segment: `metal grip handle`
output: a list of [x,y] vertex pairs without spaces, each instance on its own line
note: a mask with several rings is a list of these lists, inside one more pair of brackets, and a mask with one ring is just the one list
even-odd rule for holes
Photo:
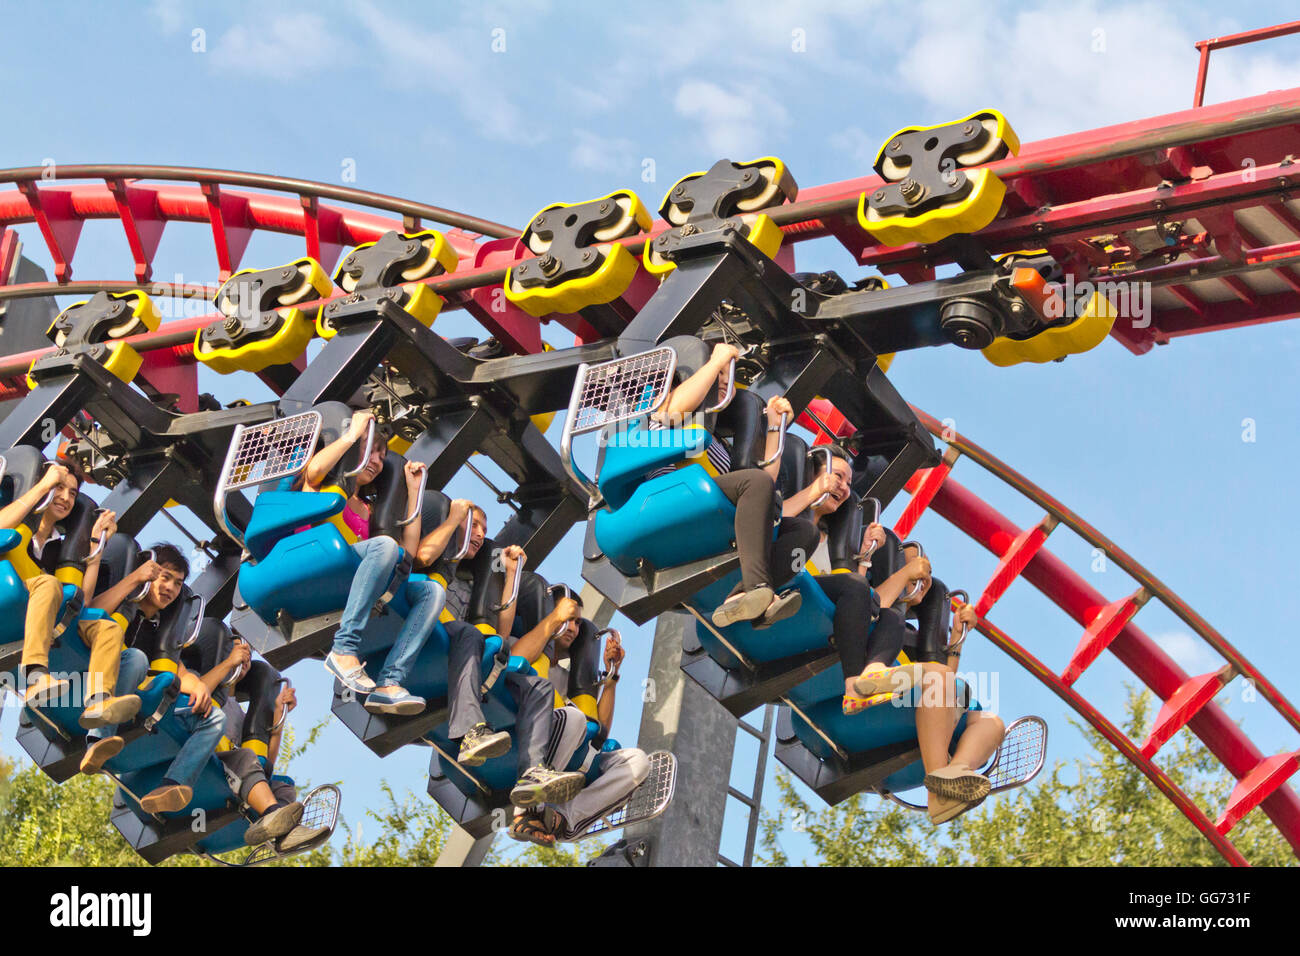
[[[859,509],[863,508],[868,501],[874,504],[874,509],[872,519],[868,522],[868,526],[871,524],[878,524],[882,509],[881,503],[878,498],[868,497],[859,502]],[[868,547],[858,554],[854,556],[854,560],[860,563],[865,562],[870,566],[869,560],[871,556],[878,547],[878,543],[873,540]]]
[[[281,731],[293,706],[286,706],[283,713],[280,718],[271,729],[270,733],[273,735]],[[275,683],[277,688],[281,685],[292,687],[290,680],[286,677],[281,676]]]
[[[963,623],[961,636],[955,641],[945,647],[945,653],[953,654],[957,652],[963,645],[968,635],[969,627]],[[950,599],[955,599],[956,595],[961,595],[961,604],[969,604],[969,595],[964,589],[957,589],[949,592]]]
[[723,410],[730,404],[734,397],[736,389],[736,359],[734,358],[729,361],[729,374],[727,390],[721,402],[715,406],[704,409],[703,414],[711,414]]
[[521,556],[517,563],[514,575],[510,583],[509,599],[498,605],[492,605],[492,611],[498,613],[507,609],[512,606],[518,596],[519,592],[520,583],[526,560],[526,554]]
[[[108,535],[101,535],[95,547],[86,557],[87,562],[91,561],[100,555],[106,545]],[[96,517],[106,512],[109,509],[100,508],[96,508],[95,513]]]
[[405,518],[398,522],[398,527],[407,527],[419,517],[422,507],[422,503],[423,495],[427,486],[428,474],[428,467],[426,466],[421,469],[419,490],[415,496],[411,513]]
[[[52,488],[45,497],[33,510],[33,515],[39,515],[43,513],[52,502],[56,489]],[[47,470],[58,463],[51,461],[44,461],[42,469],[42,478]]]
[[195,620],[195,624],[191,632],[181,646],[182,648],[186,648],[192,645],[198,638],[205,617],[206,609],[206,599],[201,595],[195,594],[194,597],[199,601],[199,610]]
[[[924,549],[921,543],[915,540],[903,541],[899,548],[903,550],[909,547],[915,547],[918,552],[918,557],[924,557]],[[908,601],[912,600],[920,591],[923,585],[922,581],[919,580],[913,583],[910,593],[905,596],[903,600]]]
[[467,510],[466,521],[463,531],[463,542],[460,548],[451,560],[458,561],[464,558],[468,551],[470,544],[472,531],[473,511],[472,507]]
[[[820,454],[824,455],[823,474],[833,474],[832,469],[832,461],[833,457],[830,451],[829,447],[823,446],[812,449],[809,453],[809,457]],[[821,505],[829,496],[831,492],[827,491],[821,495],[818,499],[809,506],[811,509],[815,509]]]
[[356,469],[343,473],[343,478],[350,478],[355,477],[364,471],[373,450],[373,446],[375,433],[375,421],[372,417],[368,423],[365,450]]
[[756,467],[763,468],[779,460],[783,454],[785,434],[789,421],[789,415],[783,412],[781,416],[781,421],[778,434],[778,446],[774,454],[771,458],[758,462]]

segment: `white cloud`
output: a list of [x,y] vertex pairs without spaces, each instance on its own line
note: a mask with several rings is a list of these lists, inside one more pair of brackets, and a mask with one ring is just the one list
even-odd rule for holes
[[1191,676],[1203,674],[1222,667],[1225,662],[1205,643],[1188,632],[1180,631],[1172,631],[1154,635],[1153,640],[1163,650],[1181,667]]
[[845,178],[870,174],[875,158],[881,147],[880,138],[871,136],[858,126],[852,126],[829,135],[827,141],[832,150],[840,154],[840,164],[845,170]]
[[571,163],[579,169],[595,172],[616,174],[630,181],[639,174],[641,159],[634,143],[628,139],[601,136],[586,130],[573,130],[573,145],[570,156]]
[[275,15],[255,26],[236,25],[227,30],[212,47],[210,58],[214,68],[247,76],[262,76],[283,81],[300,77],[308,73],[333,69],[348,58],[347,44],[333,32],[325,19],[315,14],[302,12]]
[[725,89],[714,83],[698,80],[687,80],[680,85],[674,99],[674,108],[679,115],[696,123],[700,138],[710,155],[741,161],[752,159],[770,149],[770,144],[787,122],[787,112],[781,104],[751,88]]

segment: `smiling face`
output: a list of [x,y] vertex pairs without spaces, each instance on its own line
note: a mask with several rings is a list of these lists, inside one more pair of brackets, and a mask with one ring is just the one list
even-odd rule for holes
[[140,602],[141,609],[150,617],[167,607],[179,596],[185,577],[183,570],[166,563],[160,563],[161,572],[158,577],[151,582],[149,592]]
[[848,498],[852,476],[852,470],[848,461],[837,457],[831,457],[831,471],[842,479],[836,490],[829,494],[824,502],[816,508],[816,513],[818,517],[834,513]]
[[54,490],[52,501],[47,510],[57,522],[66,518],[74,506],[79,488],[78,479],[70,472]]
[[365,466],[357,478],[358,488],[367,485],[374,481],[382,470],[388,447],[378,440],[378,436],[375,444]]

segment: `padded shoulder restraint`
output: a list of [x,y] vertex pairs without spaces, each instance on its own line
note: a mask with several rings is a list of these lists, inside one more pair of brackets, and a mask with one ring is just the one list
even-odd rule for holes
[[514,627],[512,633],[516,636],[521,636],[539,624],[543,618],[554,609],[554,601],[549,589],[549,584],[541,575],[525,569],[521,578],[519,596],[516,602]]
[[871,567],[869,573],[869,579],[873,588],[877,588],[905,564],[905,555],[902,549],[900,540],[891,528],[885,527],[886,543],[874,552],[871,559]]
[[730,439],[732,462],[732,470],[755,468],[764,456],[766,441],[766,419],[763,399],[751,390],[738,388],[731,403],[717,415],[716,429],[718,434]]
[[808,446],[802,437],[787,432],[783,449],[777,483],[777,487],[784,501],[803,490],[811,480],[811,476],[807,460]]
[[[421,515],[422,537],[428,534],[443,523],[447,519],[450,508],[450,498],[438,489],[426,489],[422,500]],[[447,574],[447,562],[443,559],[455,553],[455,535],[442,556],[437,556],[426,568],[435,571],[445,579]]]
[[601,646],[597,636],[597,629],[594,623],[584,618],[579,623],[579,631],[569,650],[570,663],[567,696],[590,718],[595,719],[595,707],[599,689],[598,685],[601,659]]
[[944,650],[949,640],[951,621],[951,603],[948,590],[939,578],[932,578],[931,587],[920,603],[912,612],[916,615],[917,625],[916,644],[915,649],[908,647],[908,653],[914,662],[944,662],[947,656]]
[[462,561],[457,574],[471,578],[471,590],[465,613],[465,622],[473,625],[487,624],[495,628],[498,614],[490,609],[492,605],[500,602],[504,573],[492,571],[494,557],[493,552],[497,547],[491,539],[485,538],[478,552],[473,558]]
[[849,495],[837,510],[826,518],[827,546],[833,569],[857,570],[857,562],[853,559],[861,547],[863,528],[863,518],[857,495],[851,491]]
[[[680,385],[707,363],[712,351],[711,347],[693,335],[672,336],[656,347],[672,347],[676,353],[677,359],[673,386]],[[704,422],[706,429],[712,433],[716,425],[716,415],[705,416]],[[706,400],[706,407],[716,403]]]
[[88,496],[78,492],[71,513],[61,522],[65,535],[57,543],[55,554],[55,575],[62,583],[81,584],[86,565],[85,560],[91,549],[90,542],[91,531],[96,517],[96,503]]
[[100,594],[119,583],[139,565],[139,549],[135,539],[119,531],[111,536],[101,557],[96,587],[96,595]]
[[18,445],[2,452],[2,456],[5,460],[5,468],[3,479],[0,483],[0,500],[4,504],[11,503],[31,489],[39,480],[42,474],[45,458],[40,449],[25,445]]
[[384,465],[372,484],[376,494],[370,517],[370,529],[373,536],[385,535],[401,543],[403,530],[398,524],[409,511],[404,471],[406,457],[390,450],[385,457]]

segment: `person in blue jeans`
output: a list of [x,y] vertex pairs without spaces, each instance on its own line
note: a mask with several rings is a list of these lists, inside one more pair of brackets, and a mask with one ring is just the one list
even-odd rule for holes
[[[141,798],[141,808],[149,813],[178,812],[191,803],[193,787],[220,740],[224,729],[224,713],[214,706],[210,694],[198,675],[181,664],[175,629],[160,629],[159,613],[177,599],[189,571],[188,563],[177,547],[161,544],[153,546],[154,557],[93,599],[92,606],[113,613],[148,581],[150,589],[138,601],[136,614],[125,632],[125,648],[120,663],[116,690],[134,693],[148,672],[174,672],[178,675],[180,692],[174,712],[189,735],[165,773],[161,785]],[[89,746],[80,768],[86,773],[100,772],[104,762],[122,750],[122,740],[115,725],[104,725],[87,734]]]
[[[382,470],[387,450],[386,437],[376,428],[376,438],[365,466],[357,478],[356,490],[346,503],[342,518],[360,540],[352,546],[360,561],[334,641],[324,667],[354,694],[367,694],[364,705],[369,712],[407,716],[423,712],[427,701],[410,693],[402,686],[420,650],[434,628],[445,601],[445,589],[434,580],[391,582],[403,550],[413,555],[420,545],[421,521],[419,517],[404,528],[402,544],[387,536],[370,537],[370,520],[374,497],[372,485]],[[369,678],[359,657],[362,635],[375,605],[390,588],[404,587],[410,611],[376,681]],[[368,411],[357,411],[339,438],[313,455],[305,471],[303,488],[317,492],[346,452],[367,432],[374,416]],[[408,501],[419,493],[424,464],[409,461],[404,468]]]

